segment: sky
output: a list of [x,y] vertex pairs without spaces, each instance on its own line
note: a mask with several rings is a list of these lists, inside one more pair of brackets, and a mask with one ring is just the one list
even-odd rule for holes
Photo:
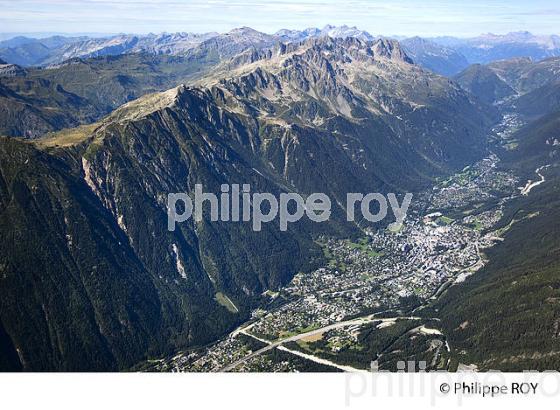
[[315,0],[277,0],[267,1],[245,0],[80,0],[0,0],[0,33],[134,33],[138,34],[168,32],[224,32],[236,27],[248,26],[263,32],[272,33],[282,28],[301,29],[308,27],[322,27],[327,24],[356,26],[375,35],[431,36],[448,35],[467,37],[489,32],[503,34],[513,31],[529,31],[535,34],[560,34],[560,0],[495,1],[465,0],[461,1],[447,0],[397,0],[349,0],[345,1]]

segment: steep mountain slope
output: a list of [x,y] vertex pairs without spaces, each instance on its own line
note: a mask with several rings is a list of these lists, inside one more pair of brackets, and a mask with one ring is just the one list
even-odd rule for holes
[[[217,35],[206,41],[204,36],[196,36],[194,40],[187,36],[176,36],[169,40],[168,36],[153,38],[149,36],[151,42],[160,41],[159,48],[149,49],[150,52],[97,57],[88,59],[74,58],[67,60],[60,64],[41,69],[33,68],[26,69],[12,64],[0,64],[0,80],[5,89],[3,103],[6,114],[0,131],[6,135],[33,138],[41,136],[46,132],[90,122],[99,118],[122,104],[148,93],[165,90],[181,83],[187,83],[202,76],[216,65],[238,53],[248,49],[257,50],[271,46],[275,41],[272,37],[247,28],[241,28],[222,35]],[[80,105],[66,105],[63,111],[42,112],[43,107],[57,107],[60,99],[54,90],[65,90],[80,98]],[[42,104],[34,104],[34,100],[27,98],[25,107],[21,107],[21,101],[9,99],[14,94],[18,94],[23,87],[27,89],[26,95],[43,95]],[[172,40],[180,43],[181,39],[194,42],[190,48],[170,49]],[[158,54],[165,51],[180,52],[185,55],[178,56]],[[30,111],[28,114],[13,115],[14,112]],[[89,55],[104,54],[100,51]]]
[[44,79],[36,79],[18,76],[0,77],[0,135],[13,136],[21,136],[27,138],[36,138],[48,132],[65,128],[74,127],[80,124],[91,122],[97,118],[102,112],[85,99],[67,91],[60,85]]
[[[267,226],[260,234],[252,233],[250,225],[212,224],[206,221],[196,226],[188,225],[173,233],[167,231],[165,200],[167,192],[184,192],[188,183],[200,182],[215,191],[226,169],[230,177],[270,192],[278,191],[245,163],[213,133],[204,134],[206,112],[205,100],[185,93],[184,110],[172,112],[156,104],[154,113],[139,113],[136,106],[125,107],[97,131],[91,143],[55,151],[50,156],[16,140],[0,141],[5,151],[0,154],[3,186],[2,232],[4,238],[12,238],[0,252],[3,270],[1,321],[24,369],[91,370],[125,368],[152,355],[168,354],[181,347],[208,343],[248,316],[248,305],[265,289],[277,287],[312,259],[311,241],[302,235],[297,241],[292,233],[283,234]],[[214,299],[219,290],[236,305],[236,314],[231,313]],[[122,111],[130,109],[139,117],[134,122]],[[27,335],[30,321],[39,331]],[[52,139],[40,142],[48,149]],[[53,141],[60,145],[63,140],[57,135]],[[49,299],[60,292],[62,300]],[[219,121],[219,117],[210,116],[206,121]]]
[[468,68],[454,78],[463,88],[471,92],[483,101],[490,103],[507,102],[504,106],[505,110],[515,111],[529,119],[533,119],[555,111],[560,107],[559,103],[560,99],[559,89],[560,77],[560,58],[555,57],[537,62],[534,62],[527,58],[517,58],[509,60],[497,61],[487,65],[474,65]]
[[513,167],[528,176],[534,178],[533,171],[538,167],[560,161],[560,135],[557,134],[560,127],[560,110],[540,118],[521,129],[513,136],[519,143],[517,149],[504,153],[503,157],[507,166]]
[[489,262],[483,269],[461,285],[450,288],[438,304],[443,324],[457,358],[461,363],[475,363],[481,370],[494,369],[512,371],[557,369],[560,364],[558,341],[560,325],[560,194],[560,145],[558,134],[560,123],[560,113],[556,112],[540,119],[518,131],[514,136],[519,143],[517,149],[504,154],[503,167],[512,168],[523,177],[534,181],[541,178],[534,171],[539,168],[546,181],[534,187],[529,196],[521,196],[508,203],[499,227],[504,231],[504,241],[485,252]]
[[535,61],[525,58],[518,58],[509,60],[497,61],[487,65],[492,70],[518,92],[523,94],[559,80],[560,74],[560,56],[539,61]]
[[515,108],[527,118],[537,118],[543,115],[560,110],[560,78],[556,81],[538,88],[527,93],[519,97],[515,102]]
[[[196,254],[191,254],[189,244],[178,242],[180,249],[168,247],[159,241],[167,242],[163,214],[161,224],[154,224],[159,234],[151,249],[144,249],[145,254],[134,248],[146,246],[143,240],[150,240],[151,232],[145,232],[141,241],[132,242],[106,207],[85,182],[80,163],[71,158],[47,155],[22,142],[5,139],[1,141],[2,209],[0,218],[4,240],[0,253],[2,272],[0,290],[3,296],[0,308],[0,321],[18,355],[20,366],[28,370],[104,370],[128,367],[147,355],[169,353],[178,346],[207,343],[236,323],[237,318],[212,300],[213,293],[206,275],[200,269]],[[131,198],[142,201],[136,218],[146,221],[146,217],[153,209],[145,198]],[[149,231],[155,227],[138,223],[135,229]],[[130,189],[138,188],[130,179],[124,178]],[[180,260],[184,260],[184,271],[177,268]]]
[[[5,240],[0,250],[0,346],[5,368],[76,370],[125,369],[144,359],[211,342],[246,318],[264,291],[285,284],[296,272],[310,270],[323,255],[314,240],[318,234],[350,237],[357,227],[345,221],[344,204],[346,192],[398,192],[418,189],[435,176],[460,168],[485,152],[484,133],[492,121],[487,112],[452,82],[412,65],[398,43],[386,40],[368,43],[353,39],[320,39],[257,53],[247,52],[200,81],[196,87],[180,87],[144,97],[124,105],[98,124],[51,136],[34,144],[0,138],[0,230]],[[219,192],[221,184],[250,184],[252,192],[328,193],[333,203],[333,215],[328,223],[313,223],[305,219],[281,233],[276,223],[264,224],[261,232],[254,232],[248,223],[211,222],[206,208],[204,220],[181,223],[173,233],[167,230],[166,193],[193,192],[196,183],[203,184],[205,192]],[[217,296],[218,291],[232,302],[226,308]]]
[[[460,157],[459,153],[467,138],[476,150],[481,148],[480,129],[493,113],[489,109],[489,116],[478,117],[482,111],[460,88],[444,78],[428,73],[413,65],[397,42],[383,39],[372,43],[365,43],[353,38],[341,40],[322,38],[317,40],[311,40],[302,45],[281,46],[273,52],[240,56],[240,61],[251,63],[235,71],[235,60],[223,66],[223,76],[240,78],[234,81],[223,80],[219,87],[224,87],[233,95],[241,95],[253,105],[258,106],[261,116],[277,117],[277,113],[283,113],[282,118],[289,123],[298,120],[309,127],[330,129],[332,123],[337,126],[341,116],[353,127],[366,126],[371,119],[381,119],[397,137],[413,145],[429,158],[437,157],[442,152],[450,153],[457,149],[455,159],[440,157],[440,160],[453,162]],[[454,124],[435,126],[438,121],[452,121],[451,110],[459,121],[472,122],[473,133],[469,135],[449,135],[444,129],[449,128],[458,129]],[[212,79],[204,78],[204,85],[212,84]],[[447,100],[447,108],[440,103]],[[336,113],[338,117],[333,118],[331,113]]]
[[156,56],[144,54],[130,54],[120,56],[101,57],[84,60],[72,59],[60,65],[42,69],[30,68],[26,69],[12,65],[0,65],[0,78],[2,115],[0,121],[0,135],[19,136],[30,138],[37,138],[48,132],[92,122],[123,104],[150,92],[161,91],[204,75],[217,62],[191,57]]
[[84,97],[100,108],[106,113],[129,101],[148,93],[164,90],[202,75],[211,68],[214,63],[201,59],[163,55],[157,56],[146,54],[129,54],[125,55],[101,57],[83,60],[79,59],[71,59],[62,64],[44,69],[30,70],[30,76],[42,78],[57,82],[70,91]]
[[469,67],[454,77],[453,78],[461,87],[475,95],[483,101],[488,104],[496,103],[510,97],[514,96],[518,93],[497,75],[490,67],[478,64],[476,64]]
[[418,37],[413,37],[402,40],[401,43],[408,55],[412,58],[414,62],[436,73],[447,76],[453,76],[468,67],[469,63],[465,57],[453,49],[443,46],[431,41]]

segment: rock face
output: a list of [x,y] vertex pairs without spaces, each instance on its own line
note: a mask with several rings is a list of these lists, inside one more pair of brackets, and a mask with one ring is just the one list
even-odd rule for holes
[[[462,167],[485,152],[485,131],[493,121],[491,109],[480,105],[451,81],[416,67],[396,41],[320,38],[298,44],[282,45],[264,52],[249,52],[221,65],[197,83],[146,96],[122,106],[98,124],[55,135],[32,144],[6,138],[0,139],[0,231],[4,240],[0,246],[0,345],[3,368],[22,368],[28,370],[96,370],[125,369],[146,358],[213,341],[247,317],[264,290],[284,285],[296,272],[310,270],[323,256],[314,241],[317,235],[349,236],[356,226],[345,221],[344,205],[346,192],[410,192],[424,186],[432,178]],[[185,221],[173,233],[167,230],[166,193],[192,192],[198,182],[208,191],[218,193],[221,184],[250,184],[253,192],[327,193],[334,207],[330,222],[319,224],[303,220],[282,233],[274,223],[264,224],[261,232],[254,232],[248,223],[210,222],[207,214],[202,222]],[[226,295],[238,309],[234,314],[215,300],[217,291]]]
[[8,77],[25,76],[28,72],[23,68],[15,64],[10,64],[3,62],[5,61],[0,60],[0,77]]

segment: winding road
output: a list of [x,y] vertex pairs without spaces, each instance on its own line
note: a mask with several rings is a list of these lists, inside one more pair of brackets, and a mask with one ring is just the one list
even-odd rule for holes
[[549,167],[549,165],[545,165],[536,169],[535,172],[540,178],[540,180],[538,181],[533,182],[532,180],[529,180],[525,187],[520,188],[521,194],[525,196],[527,196],[533,188],[545,182],[545,178],[542,174],[541,172],[545,169]]

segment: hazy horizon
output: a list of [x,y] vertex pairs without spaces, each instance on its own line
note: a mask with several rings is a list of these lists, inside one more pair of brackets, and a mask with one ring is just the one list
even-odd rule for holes
[[[105,33],[77,32],[76,33],[68,32],[0,32],[0,41],[4,41],[19,37],[25,37],[38,40],[56,36],[69,37],[78,37],[101,38],[122,35],[134,35],[143,36],[153,34],[151,35],[169,34],[181,32],[195,34],[200,34],[211,33],[211,31],[200,32],[188,31],[170,31],[166,31],[142,33],[136,32],[109,32]],[[501,36],[514,33],[528,32],[525,30],[516,30],[505,33],[489,32],[480,33],[473,35],[464,36],[441,33],[437,35],[429,36],[421,36],[417,34],[404,35],[389,33],[372,33],[356,25],[358,30],[363,30],[374,36],[380,36],[392,38],[408,38],[418,36],[428,38],[441,38],[450,37],[462,39],[473,38],[486,35],[492,35]],[[311,28],[315,28],[322,29],[323,27],[308,26],[309,27],[290,27],[284,28],[290,30],[303,30]],[[558,35],[556,32],[544,33],[536,33],[527,31],[535,36]],[[241,26],[217,33],[223,34],[238,28],[247,27],[254,28],[249,26]],[[266,34],[275,34],[280,30],[270,31],[257,30]],[[355,26],[346,25],[350,28]]]
[[472,37],[485,33],[503,34],[519,31],[528,31],[536,35],[558,34],[558,18],[560,14],[560,3],[549,0],[536,0],[528,4],[524,1],[495,1],[490,4],[486,1],[474,0],[466,4],[459,1],[427,0],[421,2],[410,0],[396,2],[389,0],[375,1],[351,0],[344,3],[328,0],[277,0],[271,1],[237,0],[228,1],[218,0],[209,2],[200,0],[183,1],[175,0],[24,0],[16,2],[0,0],[0,23],[3,35],[41,35],[45,34],[78,35],[93,33],[101,36],[118,33],[141,34],[169,32],[226,32],[237,27],[248,26],[262,32],[273,33],[281,29],[302,29],[310,27],[323,27],[327,24],[355,26],[374,35],[435,37],[440,36]]

